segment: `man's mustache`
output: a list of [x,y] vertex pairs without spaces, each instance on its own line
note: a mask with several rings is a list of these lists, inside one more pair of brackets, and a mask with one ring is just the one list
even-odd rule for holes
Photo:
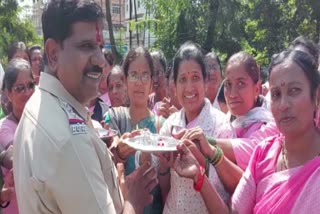
[[88,73],[95,72],[102,73],[103,71],[103,70],[100,66],[94,65],[95,66],[85,68],[84,73]]

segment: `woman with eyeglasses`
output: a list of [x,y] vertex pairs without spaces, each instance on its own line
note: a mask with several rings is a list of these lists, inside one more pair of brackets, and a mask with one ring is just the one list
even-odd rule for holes
[[[13,144],[14,135],[25,106],[27,102],[33,93],[35,88],[35,84],[30,64],[25,59],[17,58],[10,61],[6,69],[3,84],[3,93],[5,93],[9,100],[12,105],[12,112],[0,121],[0,145],[5,149],[6,149]],[[18,213],[18,208],[15,200],[13,200],[7,208],[3,210],[3,213],[9,213],[11,214]],[[8,172],[5,168],[2,173],[6,174]]]
[[[148,97],[152,88],[152,78],[154,71],[153,63],[150,53],[145,49],[141,47],[129,50],[126,56],[122,66],[127,86],[128,95],[130,103],[129,107],[122,107],[110,108],[105,117],[105,124],[109,124],[111,128],[117,130],[119,134],[119,136],[114,137],[110,150],[113,152],[117,162],[122,162],[125,166],[125,174],[127,175],[131,173],[142,163],[147,161],[151,162],[155,162],[157,159],[149,154],[142,153],[134,150],[122,142],[126,138],[133,135],[134,130],[147,129],[153,133],[157,133],[160,128],[161,123],[161,119],[152,114],[147,105]],[[162,213],[163,206],[162,203],[160,189],[158,185],[152,192],[153,194],[153,201],[151,204],[144,208],[144,213]]]
[[[27,48],[24,42],[20,41],[12,43],[10,46],[9,46],[7,54],[8,58],[8,62],[11,62],[9,61],[16,58],[20,58],[24,59],[30,63],[30,59],[29,57]],[[2,94],[1,97],[1,108],[5,115],[7,115],[12,111],[12,107],[10,102],[5,94]]]

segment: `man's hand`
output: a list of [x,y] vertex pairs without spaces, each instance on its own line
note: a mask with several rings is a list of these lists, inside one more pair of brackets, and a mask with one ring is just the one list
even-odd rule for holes
[[143,208],[149,204],[153,201],[153,197],[150,192],[155,188],[158,183],[157,175],[156,170],[152,167],[150,167],[150,162],[146,162],[132,173],[126,177],[125,181],[126,183],[127,192],[126,196],[126,200],[133,206],[136,213],[141,213],[143,212]]

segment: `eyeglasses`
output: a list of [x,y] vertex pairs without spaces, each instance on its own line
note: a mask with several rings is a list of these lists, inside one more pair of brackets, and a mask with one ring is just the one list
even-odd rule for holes
[[208,70],[208,71],[213,70],[218,71],[216,70],[220,70],[220,66],[216,64],[207,64],[206,67]]
[[141,75],[139,75],[135,73],[129,73],[128,76],[128,80],[132,82],[138,82],[139,80],[143,83],[147,83],[150,80],[151,76],[149,73],[145,73]]
[[26,84],[19,84],[15,86],[13,86],[13,90],[17,92],[18,93],[24,93],[28,90],[34,90],[35,86],[35,82],[30,82]]

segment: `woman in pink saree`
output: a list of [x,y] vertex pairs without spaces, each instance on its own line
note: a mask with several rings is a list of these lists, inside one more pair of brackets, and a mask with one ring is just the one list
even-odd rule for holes
[[252,157],[248,167],[233,197],[233,208],[240,213],[254,212],[255,213],[265,213],[267,209],[271,213],[277,213],[284,211],[294,213],[318,213],[320,206],[318,198],[320,185],[320,134],[315,125],[314,121],[314,117],[319,99],[319,75],[317,72],[316,63],[309,56],[302,52],[296,51],[288,51],[280,53],[278,57],[274,59],[269,68],[270,76],[271,110],[275,118],[278,127],[281,134],[258,146]]
[[[267,137],[273,136],[279,133],[270,110],[266,108],[264,98],[259,96],[261,84],[260,75],[260,67],[252,56],[244,52],[239,52],[230,57],[227,63],[225,71],[224,92],[226,101],[229,111],[226,116],[224,126],[230,126],[234,135],[229,138],[225,138],[215,135],[208,135],[211,133],[204,133],[201,127],[192,128],[179,133],[184,136],[180,139],[188,139],[193,141],[198,147],[201,153],[209,160],[213,160],[218,151],[217,147],[221,148],[224,154],[224,159],[219,166],[215,166],[219,176],[225,187],[230,194],[233,194],[239,182],[244,171],[247,167],[251,156],[256,146]],[[241,168],[241,173],[237,173],[223,164],[228,162]],[[209,142],[207,136],[211,136]]]
[[[320,207],[319,199],[320,179],[320,133],[314,122],[314,117],[320,95],[319,83],[320,79],[315,62],[305,53],[298,51],[284,51],[274,58],[269,68],[270,77],[271,105],[271,110],[281,134],[265,140],[257,146],[250,160],[249,164],[234,193],[231,204],[231,210],[235,213],[319,213]],[[178,148],[181,153],[175,164],[175,169],[180,176],[191,178],[195,181],[200,175],[200,165],[190,160],[190,152]],[[218,210],[222,213],[229,213],[228,208],[221,199],[214,188],[207,183],[205,178],[200,193],[204,200],[208,210]],[[214,203],[211,199],[215,199]]]

